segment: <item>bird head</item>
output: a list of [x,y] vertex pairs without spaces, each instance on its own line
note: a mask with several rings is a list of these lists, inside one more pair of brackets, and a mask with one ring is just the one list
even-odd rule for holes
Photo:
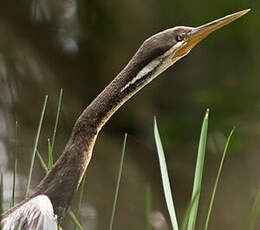
[[132,80],[132,84],[136,79],[140,82],[143,78],[144,81],[148,80],[148,82],[158,75],[170,66],[174,64],[175,62],[189,53],[193,47],[213,32],[237,19],[251,10],[249,9],[237,12],[213,21],[209,23],[196,27],[179,26],[168,29],[158,33],[145,40],[144,42],[137,52],[133,59],[137,63],[139,68],[137,76]]

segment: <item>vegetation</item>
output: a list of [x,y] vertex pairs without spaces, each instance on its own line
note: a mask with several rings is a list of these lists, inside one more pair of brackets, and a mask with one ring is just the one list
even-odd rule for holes
[[[207,110],[202,125],[197,158],[196,168],[195,171],[193,189],[191,199],[185,214],[182,225],[181,230],[194,230],[196,224],[198,207],[202,181],[204,161],[205,155],[207,136],[208,128],[208,124],[209,110]],[[172,196],[165,158],[163,148],[160,137],[156,121],[155,118],[154,127],[154,133],[158,154],[162,180],[164,191],[165,198],[167,205],[173,230],[178,230],[179,226]],[[215,182],[210,201],[206,219],[205,223],[204,230],[207,230],[216,193],[225,158],[227,153],[227,150],[234,132],[233,128],[226,141],[224,150],[219,167]],[[248,225],[248,229],[254,229],[256,219],[259,215],[260,211],[260,189],[258,190],[252,211],[250,220]]]
[[[90,163],[94,173],[88,174],[87,179],[99,181],[107,193],[101,195],[103,199],[111,201],[103,210],[99,218],[99,229],[105,229],[109,224],[113,190],[110,183],[105,183],[96,174],[107,160],[101,153],[108,151],[113,152],[112,162],[117,162],[120,151],[120,141],[125,130],[129,132],[128,149],[131,160],[124,163],[135,167],[136,181],[129,181],[122,196],[132,196],[130,190],[138,186],[153,202],[146,197],[135,206],[139,211],[147,202],[146,219],[152,209],[163,209],[158,201],[160,197],[159,180],[152,178],[156,172],[154,164],[144,164],[144,157],[154,162],[151,126],[154,112],[159,117],[167,163],[175,168],[169,172],[170,178],[172,173],[188,187],[193,184],[193,171],[196,148],[195,140],[199,138],[200,120],[201,114],[205,107],[210,107],[212,112],[207,140],[207,153],[203,179],[203,189],[209,191],[216,164],[224,147],[227,131],[235,124],[237,128],[232,143],[232,149],[229,156],[231,160],[226,162],[220,186],[225,192],[217,193],[219,213],[209,227],[226,229],[237,229],[242,226],[241,221],[248,214],[248,204],[252,204],[259,185],[259,137],[260,107],[259,78],[260,74],[259,61],[259,41],[260,1],[239,1],[235,0],[223,1],[185,1],[181,0],[149,1],[106,1],[37,1],[33,0],[25,1],[10,0],[1,2],[0,17],[0,136],[10,154],[14,142],[10,137],[15,120],[19,121],[19,145],[17,154],[18,164],[18,175],[28,175],[29,164],[36,135],[35,128],[39,118],[39,106],[35,103],[42,100],[42,96],[48,92],[49,96],[45,120],[51,121],[55,119],[56,105],[52,100],[58,88],[63,87],[68,97],[61,121],[62,128],[53,150],[54,159],[61,143],[68,137],[75,117],[120,70],[134,53],[144,39],[157,32],[176,25],[197,26],[216,18],[243,9],[252,8],[252,12],[246,17],[223,29],[204,41],[187,56],[166,72],[138,97],[117,115],[106,128],[95,149],[98,164]],[[54,121],[43,125],[37,155],[41,154],[48,167],[48,157],[45,143],[48,137],[53,143],[52,128]],[[98,196],[95,185],[88,183],[89,187],[85,187],[83,180],[79,193],[84,195],[84,190],[88,189],[88,201],[100,210],[103,201]],[[85,197],[78,197],[72,208],[76,216]],[[133,224],[140,225],[145,228],[144,221],[136,211],[131,217],[137,220]],[[173,192],[177,199],[184,186],[176,181]],[[180,199],[176,205],[177,212],[181,214],[186,204],[185,199]],[[117,224],[128,218],[129,212],[121,212]],[[235,221],[225,218],[227,209],[235,216]],[[15,172],[15,158],[10,157],[10,165]],[[111,164],[109,178],[113,178],[115,165]],[[253,218],[259,227],[259,219],[250,214],[248,222]],[[34,174],[38,174],[40,170],[37,163],[34,167]],[[183,162],[181,169],[175,167],[176,161]],[[121,206],[126,205],[126,199],[119,198]],[[201,196],[199,206],[204,208],[204,200]],[[10,191],[15,199],[19,194]],[[15,180],[13,188],[19,184],[19,180]],[[2,124],[7,127],[2,135]],[[232,202],[239,204],[239,209],[234,206]],[[253,208],[253,213],[257,213],[257,208]]]
[[[203,120],[200,137],[194,179],[192,195],[184,216],[181,227],[179,227],[180,223],[177,218],[176,209],[174,205],[173,193],[172,193],[164,151],[156,120],[156,117],[154,120],[154,137],[157,150],[163,188],[170,219],[171,227],[174,230],[194,230],[196,225],[197,215],[202,182],[207,139],[209,114],[209,110],[207,110]],[[27,194],[29,190],[33,167],[36,153],[41,164],[46,173],[53,167],[53,152],[55,140],[60,114],[62,97],[63,92],[61,89],[60,93],[55,124],[54,127],[52,140],[48,139],[48,165],[44,162],[43,158],[37,149],[41,129],[47,102],[48,96],[45,97],[37,132],[32,156],[31,165],[29,172],[26,193]],[[219,167],[211,197],[207,214],[204,226],[204,230],[208,229],[209,222],[213,206],[216,193],[228,148],[235,129],[232,129],[227,139]],[[109,227],[109,230],[113,230],[113,224],[118,197],[121,179],[127,139],[127,134],[125,134],[122,151],[117,181]],[[253,230],[260,212],[260,189],[256,196],[255,200],[248,223],[248,229]],[[152,191],[148,185],[146,196],[146,212],[147,230],[151,229],[150,223],[151,205],[151,195]],[[73,211],[68,209],[68,215],[74,224],[76,229],[83,230],[83,228]],[[14,156],[13,188],[11,206],[14,206],[15,180],[17,163],[16,156]],[[80,190],[80,198],[77,212],[79,215],[84,189],[84,185],[86,177],[85,173]],[[3,177],[1,172],[0,181],[1,186],[0,195],[0,213],[2,213],[3,195]],[[15,130],[15,149],[17,146],[18,123],[16,121]]]

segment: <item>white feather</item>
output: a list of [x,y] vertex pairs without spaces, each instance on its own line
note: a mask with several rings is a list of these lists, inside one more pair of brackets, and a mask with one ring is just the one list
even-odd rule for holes
[[[180,49],[184,43],[184,41],[182,41],[177,43],[167,51],[167,52],[153,60],[149,63],[143,68],[139,71],[137,75],[121,89],[121,92],[128,88],[130,85],[135,84],[136,81],[143,78],[145,76],[152,71],[157,68],[157,70],[156,70],[148,81],[149,82],[157,76],[166,69],[184,56],[174,57],[176,58],[172,58],[170,57],[175,55],[173,54]],[[186,52],[185,56],[187,54]]]
[[2,229],[5,230],[17,230],[15,229],[22,230],[57,230],[57,221],[54,212],[52,204],[49,198],[45,195],[40,195],[33,198],[19,207],[14,211],[2,220]]

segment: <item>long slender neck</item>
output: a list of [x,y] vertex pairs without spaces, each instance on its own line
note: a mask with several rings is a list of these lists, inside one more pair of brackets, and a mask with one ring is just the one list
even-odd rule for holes
[[57,161],[52,169],[45,177],[36,188],[35,191],[31,197],[41,194],[46,194],[51,200],[53,204],[55,214],[57,215],[59,220],[63,217],[71,201],[74,192],[78,187],[85,171],[91,158],[93,148],[97,136],[101,128],[117,109],[142,87],[149,82],[148,78],[152,76],[151,72],[139,75],[139,80],[135,78],[146,63],[140,63],[136,57],[134,56],[128,64],[118,75],[96,98],[83,112],[75,123],[71,136],[61,156]]

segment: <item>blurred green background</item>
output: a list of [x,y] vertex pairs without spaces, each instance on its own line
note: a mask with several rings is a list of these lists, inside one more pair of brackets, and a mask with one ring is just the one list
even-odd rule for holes
[[[59,90],[64,88],[64,95],[61,118],[57,135],[55,150],[55,159],[62,152],[76,119],[82,111],[91,101],[117,74],[125,65],[146,38],[164,29],[178,25],[197,26],[226,15],[243,9],[252,8],[251,12],[240,19],[216,32],[192,50],[190,54],[177,63],[140,92],[116,113],[101,132],[95,147],[93,157],[88,169],[86,189],[80,219],[85,229],[103,229],[108,228],[124,132],[129,134],[126,156],[115,221],[115,229],[144,229],[146,225],[145,214],[145,204],[146,188],[150,184],[152,195],[152,205],[154,229],[168,229],[168,216],[163,196],[159,170],[153,137],[153,116],[157,116],[159,128],[165,149],[178,216],[181,219],[190,197],[201,123],[206,108],[210,108],[209,134],[199,218],[204,220],[209,199],[226,138],[232,127],[237,126],[224,167],[209,229],[239,229],[245,227],[255,196],[260,184],[260,94],[259,90],[260,84],[260,45],[260,1],[223,0],[215,1],[175,1],[165,0],[161,1],[113,0],[108,1],[92,0],[34,0],[20,1],[10,0],[1,2],[0,13],[0,166],[5,175],[5,196],[8,203],[11,195],[11,172],[13,163],[15,120],[19,122],[18,167],[19,179],[17,187],[17,202],[23,197],[36,130],[45,93],[50,96],[40,142],[39,149],[42,154],[47,153],[47,138],[52,136]],[[33,188],[45,174],[37,159],[33,176]],[[67,218],[63,224],[64,229],[73,229]]]

